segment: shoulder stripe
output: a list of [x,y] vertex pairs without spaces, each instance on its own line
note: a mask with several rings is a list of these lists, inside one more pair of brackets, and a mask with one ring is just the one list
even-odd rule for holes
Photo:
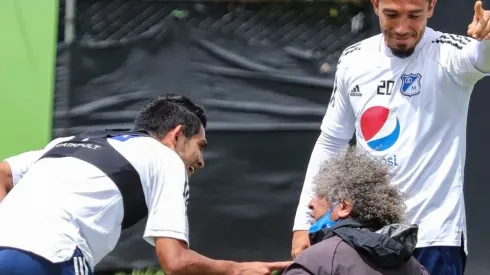
[[344,52],[356,47],[360,46],[361,42],[358,42],[349,46],[344,49]]
[[342,58],[356,51],[359,51],[361,49],[360,45],[361,43],[359,42],[357,43],[352,45],[348,47],[344,50],[339,58],[338,63],[339,65],[341,62]]
[[462,36],[458,35],[449,35],[449,37],[455,41],[459,42],[464,45],[465,45],[470,42],[472,41],[467,37]]
[[471,42],[471,39],[467,37],[461,35],[449,34],[443,34],[436,39],[432,41],[432,43],[445,44],[451,45],[460,50],[470,42]]
[[460,50],[463,48],[461,45],[452,41],[440,39],[435,39],[437,40],[432,41],[432,43],[444,44],[448,44],[453,46]]

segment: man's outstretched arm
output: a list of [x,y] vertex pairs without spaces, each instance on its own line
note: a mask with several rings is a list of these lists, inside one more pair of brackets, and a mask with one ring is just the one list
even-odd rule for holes
[[8,163],[4,161],[5,162],[0,162],[0,202],[4,199],[8,192],[12,189],[13,185],[12,172],[10,167]]
[[334,86],[330,101],[321,125],[321,133],[312,151],[298,205],[294,222],[291,255],[293,259],[301,252],[309,246],[308,230],[312,223],[311,211],[308,206],[309,202],[313,198],[315,185],[314,180],[322,164],[326,161],[333,155],[338,154],[339,150],[347,146],[355,131],[355,117],[347,92],[349,88],[345,80],[346,69],[344,60],[341,65],[336,70]]
[[308,205],[314,195],[314,178],[318,173],[321,165],[333,156],[339,153],[340,150],[347,147],[350,139],[337,138],[327,135],[323,130],[316,142],[311,155],[298,205],[294,222],[293,233],[292,248],[291,255],[293,259],[301,252],[309,246],[309,240],[308,231],[313,221]]
[[176,239],[163,237],[156,237],[155,242],[156,250],[158,259],[165,273],[169,275],[174,274],[223,274],[223,275],[232,273],[228,273],[233,267],[232,262],[213,260],[200,255],[192,250],[188,249],[187,245],[184,241]]
[[189,249],[184,241],[171,238],[161,237],[157,237],[155,240],[157,254],[160,264],[167,275],[242,275],[250,274],[251,275],[264,275],[269,274],[276,270],[284,270],[289,266],[290,262],[263,263],[259,262],[241,263],[230,261],[211,259],[201,255],[196,252]]
[[476,49],[471,56],[470,60],[473,65],[477,69],[481,72],[486,74],[490,73],[490,11],[483,10],[483,6],[481,1],[476,1],[474,8],[474,15],[472,23],[468,27],[468,35],[480,41],[477,44]]
[[244,263],[211,259],[193,251],[189,247],[186,196],[188,184],[187,183],[186,170],[184,164],[177,154],[171,153],[162,146],[157,146],[146,156],[154,159],[150,161],[153,186],[147,196],[147,204],[149,213],[143,238],[155,247],[160,264],[166,275],[204,275],[209,274],[224,275],[265,275],[277,269],[285,269],[291,262],[267,263],[258,262]]
[[458,47],[447,47],[441,53],[440,60],[449,66],[445,67],[457,82],[464,85],[474,85],[483,77],[490,75],[490,11],[483,10],[481,1],[475,2],[473,21],[468,26],[467,35],[475,39],[469,39],[465,37],[461,39],[456,39],[452,36],[449,36],[455,40]]

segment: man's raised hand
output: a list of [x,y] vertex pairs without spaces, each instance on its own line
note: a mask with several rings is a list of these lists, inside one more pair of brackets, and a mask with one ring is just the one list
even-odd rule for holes
[[473,20],[468,27],[467,34],[472,37],[478,40],[486,39],[484,40],[490,40],[490,11],[483,10],[483,5],[481,1],[476,1],[474,8],[474,15]]

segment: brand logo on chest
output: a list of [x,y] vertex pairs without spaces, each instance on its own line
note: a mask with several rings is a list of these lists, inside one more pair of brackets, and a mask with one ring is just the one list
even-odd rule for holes
[[353,97],[358,97],[362,96],[362,94],[358,85],[356,85],[349,93],[350,96]]

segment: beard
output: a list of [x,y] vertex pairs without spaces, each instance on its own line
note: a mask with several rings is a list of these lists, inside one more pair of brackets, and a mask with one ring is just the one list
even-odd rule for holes
[[414,53],[415,48],[404,49],[400,49],[390,48],[391,51],[393,55],[399,58],[406,58],[410,56]]

